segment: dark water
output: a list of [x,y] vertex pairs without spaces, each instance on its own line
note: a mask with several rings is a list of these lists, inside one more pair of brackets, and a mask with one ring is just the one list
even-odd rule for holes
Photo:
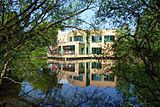
[[[123,100],[123,95],[117,91],[116,86],[117,77],[114,74],[111,69],[111,68],[114,64],[115,63],[111,60],[103,61],[102,59],[101,61],[95,60],[88,60],[82,61],[84,60],[74,61],[56,61],[48,60],[48,68],[40,68],[35,75],[29,80],[24,80],[21,85],[17,85],[17,88],[10,90],[15,90],[16,93],[13,93],[13,99],[12,98],[11,96],[10,100],[11,100],[15,99],[16,100],[11,103],[4,103],[8,101],[3,99],[7,99],[7,96],[2,98],[0,99],[4,101],[0,104],[3,106],[31,106],[58,107],[69,107],[73,106],[92,107],[118,107],[122,106]],[[12,93],[8,93],[10,97]]]

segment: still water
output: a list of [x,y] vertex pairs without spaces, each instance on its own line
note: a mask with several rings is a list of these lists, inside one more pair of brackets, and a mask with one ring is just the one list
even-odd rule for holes
[[21,85],[21,88],[19,89],[18,96],[20,99],[17,104],[21,106],[26,106],[30,105],[34,106],[51,107],[71,107],[75,106],[86,107],[118,107],[122,106],[123,100],[123,95],[117,91],[116,86],[117,77],[114,74],[111,69],[112,66],[114,66],[114,61],[110,60],[84,60],[64,61],[48,60],[47,67],[48,68],[41,67],[36,75],[29,80],[24,80]]
[[113,66],[114,62],[111,60],[87,60],[89,61],[85,60],[67,61],[54,61],[50,60],[49,63],[49,69],[50,67],[52,71],[56,70],[55,71],[59,70],[61,72],[60,81],[65,81],[73,85],[83,87],[89,86],[106,87],[115,87],[116,85],[116,81],[117,77],[113,75],[113,71],[112,73],[111,68]]

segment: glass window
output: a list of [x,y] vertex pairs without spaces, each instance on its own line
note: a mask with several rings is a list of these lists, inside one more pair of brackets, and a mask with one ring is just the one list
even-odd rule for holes
[[61,46],[59,46],[58,49],[59,53],[61,53]]
[[76,80],[83,81],[83,75],[78,75],[80,76],[74,76],[73,79]]
[[84,48],[81,48],[81,54],[84,55],[85,53]]
[[90,44],[90,36],[88,34],[86,37],[87,44]]
[[107,35],[105,36],[104,37],[104,42],[113,42],[114,40],[114,36],[112,35]]
[[97,54],[98,55],[102,53],[102,49],[100,48],[92,48],[92,54]]
[[88,46],[86,49],[86,53],[89,54],[90,54],[90,48]]
[[71,38],[70,36],[69,41],[72,42],[72,37]]
[[69,45],[71,46],[63,46],[64,54],[75,54],[75,46],[73,45]]
[[104,75],[104,81],[114,81],[114,75],[112,74],[106,74],[108,75]]
[[109,42],[110,38],[109,40],[109,36],[104,36],[104,42]]
[[97,81],[102,81],[102,76],[98,74],[92,74],[92,80]]
[[84,63],[79,63],[79,73],[82,74],[85,72],[85,63],[83,62]]
[[63,70],[68,71],[75,72],[75,64],[66,64],[65,66],[64,64]]
[[110,36],[110,41],[112,41],[112,43],[115,39],[115,37],[114,36]]
[[74,41],[83,41],[83,36],[74,36]]
[[102,42],[102,36],[92,36],[92,42]]
[[99,62],[93,62],[92,65],[92,69],[96,68],[97,69],[101,69],[102,68],[102,64]]

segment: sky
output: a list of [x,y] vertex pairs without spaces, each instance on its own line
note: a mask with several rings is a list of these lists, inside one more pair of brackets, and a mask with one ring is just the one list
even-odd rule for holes
[[[95,24],[94,24],[96,19],[95,16],[95,11],[97,10],[94,9],[90,10],[92,9],[88,10],[84,12],[80,15],[82,19],[83,19],[89,23],[92,23],[97,27],[99,27],[99,29],[113,29],[114,27],[115,26],[111,23],[109,23],[110,21],[111,20],[107,19],[108,23],[102,23],[100,24],[102,25],[98,26]],[[82,26],[82,28],[89,28],[90,26],[89,25],[84,23]]]
[[[84,11],[86,12],[81,13],[78,18],[79,18],[85,21],[86,22],[88,23],[84,23],[79,26],[81,29],[86,29],[84,30],[89,29],[93,29],[93,26],[91,27],[92,26],[88,24],[90,24],[94,25],[94,27],[98,28],[99,29],[114,29],[115,28],[113,24],[109,22],[111,22],[112,21],[108,19],[108,23],[101,23],[101,25],[99,25],[95,24],[96,20],[95,16],[96,8],[92,9],[91,9]],[[72,29],[67,29],[64,31],[58,33],[60,33],[67,32],[71,30]]]

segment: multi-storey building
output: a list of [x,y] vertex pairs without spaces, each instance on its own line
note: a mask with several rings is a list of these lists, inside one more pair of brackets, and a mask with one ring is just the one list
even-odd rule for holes
[[115,39],[116,31],[114,30],[95,30],[85,31],[79,30],[75,30],[70,32],[61,34],[59,32],[57,39],[58,37],[58,42],[56,47],[52,47],[50,53],[48,53],[48,57],[64,59],[70,59],[75,58],[80,59],[78,58],[88,59],[92,58],[109,57],[113,57],[113,52],[111,49],[112,44]]

